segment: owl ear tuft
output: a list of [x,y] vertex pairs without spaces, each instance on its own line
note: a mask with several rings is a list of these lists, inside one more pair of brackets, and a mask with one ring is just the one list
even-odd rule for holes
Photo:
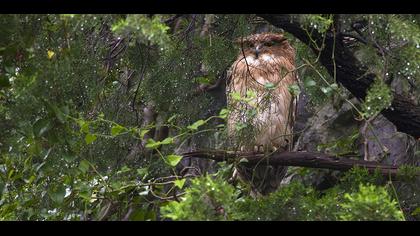
[[273,41],[279,44],[280,44],[288,40],[287,39],[286,36],[285,38],[283,34],[278,34],[276,35],[272,38],[272,42]]
[[239,45],[245,44],[247,42],[247,38],[245,37],[240,37],[236,39],[233,41],[234,44]]

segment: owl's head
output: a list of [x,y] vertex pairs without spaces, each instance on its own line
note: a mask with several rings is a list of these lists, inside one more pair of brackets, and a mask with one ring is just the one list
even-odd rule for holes
[[279,50],[283,50],[289,47],[287,40],[282,34],[270,33],[264,33],[260,34],[256,34],[245,37],[239,38],[235,41],[241,48],[246,56],[252,55],[257,59],[260,55],[267,54],[278,54]]

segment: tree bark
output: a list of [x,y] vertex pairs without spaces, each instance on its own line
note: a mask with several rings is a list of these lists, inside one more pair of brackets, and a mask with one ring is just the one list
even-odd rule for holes
[[[261,14],[260,16],[273,25],[283,29],[291,34],[310,47],[315,54],[320,54],[320,62],[327,70],[332,77],[336,71],[336,80],[341,84],[360,100],[364,99],[370,86],[374,82],[375,75],[368,72],[367,67],[361,64],[350,50],[343,43],[343,34],[340,32],[334,32],[331,28],[326,34],[323,48],[320,52],[313,42],[320,46],[323,41],[323,36],[314,29],[309,37],[308,33],[302,27],[297,16],[290,15]],[[414,102],[409,98],[399,94],[393,93],[393,100],[392,104],[389,108],[382,111],[383,115],[396,126],[397,130],[413,136],[420,139],[420,107],[414,104]]]
[[243,158],[247,160],[241,164],[252,166],[269,164],[274,166],[278,165],[285,166],[294,166],[329,169],[341,171],[347,171],[356,166],[365,168],[370,172],[379,171],[382,175],[394,178],[397,176],[398,166],[385,165],[372,161],[355,160],[342,157],[337,157],[321,153],[305,152],[282,152],[274,153],[268,157],[263,154],[257,153],[248,153],[234,152],[215,150],[206,150],[186,153],[184,153],[182,157],[191,157],[211,159],[218,162],[225,161],[241,160]]

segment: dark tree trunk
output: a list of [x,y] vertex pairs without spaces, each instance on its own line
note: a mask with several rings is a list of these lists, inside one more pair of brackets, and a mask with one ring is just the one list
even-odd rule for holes
[[[364,99],[366,95],[367,91],[374,80],[375,75],[368,72],[367,68],[361,64],[353,54],[343,43],[343,35],[339,32],[334,32],[331,28],[327,33],[324,43],[324,47],[321,52],[317,48],[310,39],[308,34],[302,27],[297,17],[290,15],[263,14],[258,16],[263,18],[273,25],[283,29],[292,34],[301,41],[310,47],[317,56],[320,52],[320,63],[326,68],[330,75],[334,76],[334,71],[336,71],[336,79],[341,84],[359,99]],[[399,94],[393,93],[394,98],[391,107],[382,111],[382,114],[397,127],[398,131],[406,133],[420,139],[420,107],[415,105],[413,101],[407,97],[403,96]],[[322,45],[323,37],[315,30],[313,30],[311,36],[318,45]],[[332,55],[333,55],[334,53],[335,67]]]

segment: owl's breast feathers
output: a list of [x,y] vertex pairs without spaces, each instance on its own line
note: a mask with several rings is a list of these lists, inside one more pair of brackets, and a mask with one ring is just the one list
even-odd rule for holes
[[257,113],[254,119],[253,125],[257,128],[255,135],[255,145],[267,147],[271,149],[274,148],[284,147],[291,140],[292,126],[293,128],[296,100],[289,91],[288,86],[292,85],[297,79],[295,71],[294,60],[294,51],[290,56],[278,56],[274,54],[263,54],[256,57],[252,54],[244,56],[241,54],[231,67],[231,79],[227,89],[227,93],[228,105],[231,110],[231,114],[228,118],[228,129],[230,134],[234,133],[235,124],[244,120],[243,113],[244,106],[239,106],[237,101],[233,100],[230,95],[235,92],[240,94],[242,97],[246,97],[247,91],[251,90],[255,92],[256,96],[251,103],[257,104]]

